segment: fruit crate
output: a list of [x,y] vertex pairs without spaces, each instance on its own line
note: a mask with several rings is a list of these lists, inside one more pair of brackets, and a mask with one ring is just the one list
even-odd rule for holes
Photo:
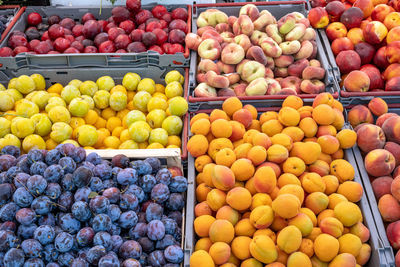
[[25,9],[25,7],[20,8],[18,5],[3,5],[1,6],[0,7],[0,15],[14,16],[13,17],[11,21],[10,21],[8,25],[4,31],[1,35],[0,43],[7,35],[23,13]]
[[[207,109],[218,108],[227,97],[194,97],[194,90],[197,85],[196,76],[198,59],[196,51],[191,51],[189,94],[189,107],[190,111],[196,111],[200,109]],[[302,1],[275,1],[271,2],[251,2],[261,10],[267,10],[278,19],[291,12],[299,12],[306,15],[308,8],[306,2]],[[339,98],[339,86],[335,81],[331,66],[324,52],[322,41],[325,42],[316,34],[316,39],[318,50],[317,58],[326,72],[324,82],[326,86],[326,91],[331,93],[335,98]],[[196,4],[193,8],[193,13],[192,32],[197,33],[197,18],[201,12],[211,8],[215,8],[226,13],[228,16],[233,15],[238,15],[240,8],[249,3],[238,3]],[[264,103],[268,103],[269,105],[280,106],[287,95],[264,95],[260,96],[238,96],[245,104],[251,104],[257,107],[265,107]],[[316,94],[301,94],[299,95],[305,102],[310,102],[315,98]]]
[[[154,66],[149,66],[146,68],[118,68],[112,69],[96,68],[74,69],[64,69],[56,70],[42,69],[38,70],[30,69],[21,69],[17,71],[0,71],[0,84],[6,85],[10,79],[23,75],[31,75],[35,73],[41,74],[46,79],[46,88],[56,83],[60,83],[64,86],[74,79],[78,79],[83,81],[88,80],[95,80],[104,75],[111,76],[115,82],[120,84],[125,74],[129,72],[133,72],[138,74],[143,78],[151,78],[157,83],[163,83],[165,75],[172,70],[177,70],[184,76],[185,82],[183,87],[184,89],[184,98],[187,99],[188,85],[188,68],[162,68]],[[181,151],[181,159],[187,159],[187,153],[188,113],[183,118],[183,127],[181,135],[182,144]]]
[[[352,149],[361,177],[364,187],[366,193],[370,204],[375,221],[380,224],[384,224],[380,213],[378,209],[378,202],[376,198],[372,188],[371,181],[367,172],[364,165],[364,159],[358,146],[354,146]],[[400,105],[390,105],[388,111],[389,113],[393,113],[400,114]],[[387,246],[390,246],[386,233],[387,232],[383,229],[379,233],[381,238]],[[395,266],[394,263],[394,255],[393,258],[393,266]]]
[[[130,150],[132,149],[124,150],[107,149],[103,150],[86,150],[87,155],[95,151],[102,159],[111,160],[115,156],[121,154],[125,155],[132,160],[143,160],[150,157],[159,158],[162,167],[173,168],[178,168],[182,173],[184,177],[187,177],[187,171],[181,161],[180,153],[179,149],[174,148],[172,149],[150,149],[146,150],[142,149],[138,150]],[[186,207],[184,207],[182,213],[182,224],[181,229],[182,233],[182,237],[180,246],[184,251],[184,246],[186,234]],[[182,267],[187,266],[184,261],[179,265]],[[187,198],[187,192],[184,197]]]
[[[10,69],[11,70],[17,70],[21,68],[40,69],[52,68],[57,69],[89,67],[109,68],[126,67],[139,67],[148,64],[164,67],[172,66],[175,67],[189,67],[189,49],[185,47],[185,53],[169,54],[165,54],[161,55],[153,51],[148,51],[141,53],[95,53],[66,54],[50,54],[38,55],[22,53],[14,57],[0,57],[0,70]],[[79,21],[84,14],[89,12],[95,15],[97,19],[106,19],[110,17],[113,7],[83,7],[64,7],[42,6],[31,6],[26,8],[24,12],[12,28],[12,31],[18,30],[24,32],[27,25],[27,16],[32,12],[37,12],[45,19],[52,15],[58,15],[63,18],[67,17]],[[188,29],[191,29],[191,18],[192,10],[190,5],[177,4],[175,5],[166,5],[167,10],[171,10],[180,7],[188,9],[188,22],[187,20]],[[1,42],[0,47],[7,46],[9,35]],[[141,8],[151,10],[154,5],[145,5]]]
[[[348,92],[344,87],[340,87],[340,101],[344,106],[368,103],[371,99],[375,97],[379,97],[385,100],[389,104],[395,104],[400,103],[400,91],[379,91],[357,92]],[[329,62],[332,67],[333,73],[337,83],[341,83],[341,74],[336,62],[335,57],[333,54],[328,38],[324,29],[318,29],[317,31],[323,41],[324,47],[325,52],[327,56]]]
[[[370,267],[395,267],[393,251],[386,237],[382,238],[379,233],[385,230],[382,220],[378,221],[374,221],[375,213],[373,213],[373,207],[369,201],[368,195],[372,194],[372,187],[370,193],[362,182],[363,178],[362,174],[357,167],[357,163],[356,158],[351,149],[346,149],[344,152],[344,158],[355,168],[355,176],[354,181],[362,185],[363,186],[364,194],[358,204],[363,214],[363,222],[370,232],[370,238],[368,243],[371,247],[371,256],[367,264],[363,266]],[[197,239],[194,229],[193,223],[195,218],[194,209],[197,203],[196,198],[196,177],[197,173],[195,167],[195,158],[188,154],[188,185],[187,196],[185,236],[184,257],[184,262],[188,263],[191,255],[194,251],[195,246]],[[279,111],[279,107],[271,107],[267,108],[257,108],[259,114],[268,111]],[[190,113],[189,120],[190,123],[191,116],[201,112],[210,113],[212,110],[202,110],[195,113]],[[188,133],[188,139],[192,135],[189,126]],[[345,124],[344,128],[349,128],[349,126]],[[379,219],[380,215],[378,211]]]

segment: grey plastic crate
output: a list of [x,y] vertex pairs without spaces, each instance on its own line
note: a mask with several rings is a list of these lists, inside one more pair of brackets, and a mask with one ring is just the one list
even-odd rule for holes
[[[380,233],[385,229],[381,220],[381,224],[377,224],[374,218],[377,215],[372,212],[372,207],[368,199],[369,192],[365,188],[359,171],[358,171],[356,159],[351,149],[346,149],[344,152],[344,158],[355,168],[355,176],[354,180],[362,185],[364,190],[364,193],[361,199],[358,203],[363,215],[363,222],[370,232],[370,238],[368,243],[371,247],[371,256],[367,264],[363,266],[370,267],[395,267],[394,262],[393,250],[388,243],[387,239],[381,238]],[[197,237],[194,231],[193,223],[195,218],[194,211],[195,205],[197,204],[195,195],[196,181],[195,160],[189,152],[188,159],[188,185],[186,211],[185,241],[184,250],[184,260],[185,266],[188,266],[191,254],[193,253]],[[188,136],[192,135],[189,125]],[[191,117],[189,115],[189,123]],[[349,126],[345,126],[347,129]]]
[[6,27],[4,31],[1,35],[1,40],[3,40],[7,35],[10,29],[8,29],[9,27],[12,28],[14,21],[14,20],[18,19],[20,8],[16,6],[7,6],[1,7],[0,5],[0,15],[10,16],[8,17],[10,17],[6,25]]
[[[185,47],[185,53],[169,54],[165,54],[161,55],[153,51],[149,51],[141,53],[98,53],[92,54],[88,53],[72,54],[51,54],[39,55],[23,53],[13,57],[0,57],[0,70],[10,69],[11,70],[17,70],[21,68],[41,69],[52,68],[64,68],[97,67],[106,68],[129,67],[140,67],[149,64],[164,67],[170,66],[177,67],[189,67],[189,50]],[[98,19],[108,19],[111,15],[112,7],[103,7],[100,14],[100,7],[77,7],[29,6],[25,11],[13,27],[11,31],[19,30],[20,31],[25,31],[27,24],[27,17],[30,12],[38,12],[45,19],[52,15],[58,15],[63,18],[67,17],[79,21],[84,13],[91,12]],[[191,22],[191,6],[180,4],[175,5],[165,5],[169,11],[179,7],[187,8],[189,17],[188,22],[188,28]],[[7,46],[9,35],[1,42],[0,47]],[[150,9],[155,5],[144,5],[142,9]]]

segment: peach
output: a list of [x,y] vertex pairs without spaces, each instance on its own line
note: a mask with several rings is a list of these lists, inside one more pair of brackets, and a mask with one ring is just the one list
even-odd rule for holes
[[329,263],[330,267],[356,267],[356,259],[352,254],[346,253],[342,253],[338,255]]
[[233,226],[228,220],[218,219],[217,219],[210,225],[209,232],[209,236],[211,240],[213,243],[218,242],[230,243],[233,240],[235,231]]
[[310,94],[318,94],[324,91],[325,91],[325,83],[319,80],[314,79],[312,80],[303,80],[301,83],[300,88],[302,92]]
[[300,88],[302,80],[298,77],[294,76],[289,76],[284,78],[279,82],[280,84],[280,88],[284,88],[288,89],[289,88],[293,90],[298,93],[301,93]]
[[245,50],[238,44],[234,43],[230,43],[224,47],[221,53],[221,59],[223,63],[228,64],[232,64],[234,65],[239,63],[240,62],[241,62],[245,55]]
[[188,48],[193,50],[197,50],[202,40],[202,38],[198,35],[194,33],[188,33],[185,38],[185,43]]
[[258,229],[265,229],[269,227],[272,223],[274,219],[274,214],[272,209],[271,206],[267,205],[261,205],[252,210],[250,214],[250,221],[255,228]]
[[[316,52],[316,45],[315,41],[304,40],[301,42],[301,46],[298,52],[294,54],[294,58],[297,60],[311,58],[315,58]],[[291,41],[294,42],[296,41]]]
[[306,59],[302,59],[297,61],[296,61],[287,68],[288,74],[292,76],[295,76],[300,78],[304,69],[309,66],[309,61]]
[[249,246],[251,242],[252,239],[250,237],[244,236],[239,236],[234,238],[231,244],[231,247],[233,255],[240,260],[244,260],[251,257]]
[[336,257],[339,251],[339,242],[337,239],[330,235],[326,234],[323,233],[318,236],[317,237],[314,242],[314,248],[315,254],[318,258],[319,259],[325,262],[329,262]]
[[234,41],[234,34],[231,32],[222,32],[221,31],[220,36],[223,40],[223,42],[228,43],[233,43]]
[[295,26],[296,20],[296,16],[295,18],[294,14],[287,14],[280,19],[278,20],[278,24],[279,32],[284,35],[290,32]]
[[239,212],[231,207],[226,205],[226,206],[221,207],[217,212],[215,218],[218,219],[223,219],[227,220],[233,224],[231,225],[236,225],[240,218],[240,216]]
[[300,207],[300,202],[298,198],[294,195],[290,194],[281,194],[283,195],[279,195],[273,200],[272,204],[272,208],[277,215],[283,218],[289,219],[294,217],[299,213]]
[[350,227],[362,220],[362,214],[360,208],[355,204],[351,202],[340,202],[335,206],[334,211],[335,217],[346,227]]
[[367,24],[363,31],[364,37],[367,42],[371,44],[378,44],[382,42],[385,38],[388,32],[388,30],[384,24],[382,22],[378,21],[372,21],[368,23]]
[[394,10],[391,6],[384,4],[379,4],[375,6],[373,12],[372,10],[371,16],[372,20],[377,21],[384,22],[384,20],[386,17],[388,15],[393,12],[394,12]]
[[201,36],[202,38],[202,40],[210,39],[214,39],[220,43],[220,45],[223,41],[223,40],[219,33],[214,29],[208,29],[203,32]]
[[278,25],[276,24],[270,24],[265,27],[265,31],[268,37],[272,38],[277,44],[280,44],[283,40],[283,35],[279,32]]
[[312,41],[316,39],[316,31],[312,28],[307,28],[304,34],[299,40],[301,42],[308,40],[308,41]]
[[267,63],[267,58],[264,53],[260,46],[252,46],[247,50],[246,54],[246,58],[250,60],[254,60],[264,65],[268,64]]
[[265,66],[260,63],[256,61],[248,61],[245,63],[244,64],[240,74],[242,79],[249,83],[254,80],[258,78],[263,78],[265,74]]
[[206,200],[209,207],[214,211],[216,211],[222,207],[226,204],[226,195],[222,190],[216,189],[212,189],[207,195]]
[[249,36],[253,33],[254,29],[254,26],[249,16],[245,15],[240,15],[233,25],[232,30],[235,35],[244,34],[248,36]]
[[330,22],[335,21],[335,22],[340,20],[340,17],[345,10],[346,9],[344,4],[339,1],[340,2],[332,1],[326,5],[325,10],[326,10],[330,17]]
[[392,42],[386,46],[386,57],[388,62],[391,63],[400,63],[400,57],[399,53],[400,47],[400,41],[394,41]]
[[340,22],[342,22],[346,27],[348,29],[359,27],[364,17],[364,13],[363,12],[360,8],[356,7],[350,7],[344,11],[340,18]]
[[378,89],[382,89],[384,86],[384,82],[381,76],[381,74],[378,68],[371,64],[367,64],[367,65],[362,66],[360,70],[366,73],[368,76],[370,80],[370,83],[369,90]]
[[359,28],[353,28],[349,30],[347,34],[347,38],[349,38],[352,42],[355,45],[361,42],[365,41],[364,38],[363,34],[363,30]]
[[[244,34],[241,34],[234,37],[234,43],[241,46],[243,49],[243,50],[245,54],[248,50],[252,45],[252,44],[249,37],[248,36]],[[228,64],[234,64],[232,63],[225,63]],[[221,53],[221,57],[222,55],[224,53]],[[241,61],[238,60],[238,63]],[[237,63],[233,63],[236,64],[237,64]]]
[[270,237],[262,235],[261,235],[254,237],[251,242],[249,248],[250,248],[250,252],[253,257],[261,262],[266,264],[274,262],[277,259],[278,255],[274,242],[272,241]]
[[198,84],[194,91],[195,98],[196,97],[215,97],[217,96],[217,92],[216,89],[208,85],[204,82],[200,82],[202,83]]
[[394,63],[396,64],[390,64],[383,73],[383,78],[386,80],[390,80],[392,78],[397,77],[400,73],[400,64]]
[[267,10],[262,10],[259,15],[259,17],[255,20],[253,22],[255,30],[260,30],[258,31],[264,30],[266,26],[272,24],[276,24],[276,20],[274,16]]
[[382,176],[389,175],[391,174],[395,167],[396,162],[394,157],[393,154],[388,151],[384,149],[377,149],[370,151],[366,156],[364,160],[365,167],[368,173],[369,174],[373,176],[378,177]]
[[276,186],[276,176],[274,170],[270,167],[266,166],[268,167],[262,167],[258,169],[257,170],[254,175],[254,185],[258,193],[271,193]]
[[320,228],[322,232],[330,235],[336,238],[338,238],[342,235],[344,228],[342,223],[337,219],[333,217],[327,217],[323,219],[319,225]]
[[398,200],[399,198],[400,200],[400,176],[396,176],[398,177],[394,178],[393,182],[391,184],[391,194],[394,195],[392,196]]
[[385,18],[383,22],[385,26],[386,26],[389,31],[394,28],[398,26],[400,26],[400,13],[398,12],[390,12]]
[[306,197],[305,203],[306,207],[312,210],[315,214],[319,214],[319,213],[327,208],[329,203],[329,198],[324,193],[320,192],[313,192]]
[[359,70],[361,65],[361,61],[360,57],[355,51],[351,50],[346,50],[348,51],[341,51],[336,57],[336,62],[341,72],[345,74],[349,73],[354,70]]
[[379,48],[375,54],[373,61],[374,64],[380,68],[384,69],[390,65],[386,56],[386,51],[387,47],[386,46],[382,46],[384,47]]
[[204,59],[206,59],[215,60],[219,58],[221,53],[221,47],[219,43],[219,42],[214,39],[206,39],[202,41],[198,47],[198,52],[200,57]]
[[399,249],[400,247],[400,237],[398,233],[399,233],[399,229],[398,227],[400,226],[398,222],[396,221],[397,222],[390,223],[387,228],[386,231],[388,239],[390,243],[394,249]]
[[304,24],[300,23],[296,23],[293,29],[285,35],[285,39],[286,41],[290,41],[299,40],[304,35],[306,30],[306,26]]
[[370,80],[368,76],[365,72],[356,70],[354,70],[349,73],[344,80],[344,87],[347,91],[354,92],[363,92],[368,91],[370,84]]
[[387,44],[389,44],[395,41],[400,41],[400,26],[397,26],[393,28],[388,32],[386,39]]
[[371,14],[374,8],[374,6],[372,0],[356,0],[353,5],[355,7],[357,7],[361,9],[364,15],[364,18],[368,18]]
[[355,127],[360,124],[363,123],[371,123],[371,125],[374,121],[373,117],[369,109],[366,107],[362,105],[355,105],[348,113],[348,120],[353,127]]
[[308,236],[311,232],[313,228],[313,223],[309,217],[305,214],[303,213],[299,213],[298,215],[293,218],[289,220],[289,225],[292,225],[296,227],[300,230],[303,237],[304,237]]
[[385,91],[400,91],[400,78],[398,77],[394,77],[387,81],[385,88]]
[[207,72],[205,75],[205,81],[207,84],[208,85],[217,88],[227,88],[229,85],[229,80],[226,76],[218,75],[216,72],[212,71],[207,71]]
[[366,153],[375,149],[380,149],[384,147],[386,139],[383,130],[378,126],[371,124],[366,124],[364,125],[358,129],[357,134],[357,143],[359,147],[362,151]]
[[321,80],[324,78],[325,74],[325,70],[321,67],[317,67],[309,66],[304,69],[302,73],[302,78],[307,80],[318,79],[316,80]]
[[281,230],[278,235],[277,238],[277,244],[279,248],[283,251],[288,254],[292,253],[298,250],[300,247],[302,239],[302,234],[300,230],[295,226],[293,225],[289,225]]
[[363,65],[367,64],[371,62],[375,54],[375,50],[374,46],[368,43],[364,42],[358,42],[354,47],[354,49],[360,57],[361,61],[361,65]]
[[393,181],[393,178],[390,176],[383,176],[377,178],[372,181],[371,185],[374,192],[375,197],[379,200],[383,195],[387,194],[391,194],[391,185]]
[[197,21],[197,26],[200,28],[207,26],[210,26],[215,27],[217,24],[222,23],[226,23],[228,20],[228,16],[223,12],[216,9],[208,9],[207,11],[200,13],[199,17]]
[[400,145],[396,143],[392,142],[387,142],[384,147],[385,150],[387,150],[392,153],[395,158],[396,164],[396,168],[400,163]]
[[328,14],[324,8],[320,7],[316,7],[311,9],[308,14],[308,18],[312,27],[315,28],[322,28],[326,27],[329,23],[329,18]]
[[263,50],[266,56],[275,58],[280,56],[281,54],[282,56],[282,49],[274,39],[270,37],[265,37],[259,41],[259,45]]
[[268,89],[268,84],[265,78],[263,77],[259,77],[261,78],[257,78],[250,82],[248,86],[246,87],[245,94],[248,96],[264,95],[267,93]]
[[332,52],[333,52],[336,57],[341,51],[351,50],[354,50],[354,46],[352,42],[349,38],[345,37],[342,37],[334,39],[331,45]]
[[275,65],[276,67],[285,68],[293,64],[294,60],[293,56],[289,55],[281,55],[280,57],[274,58]]
[[330,24],[329,24],[327,28],[326,29],[326,34],[330,41],[332,41],[338,38],[345,37],[347,36],[347,30],[344,24],[343,24],[339,22],[334,22]]
[[249,236],[249,237],[253,236],[253,235],[256,230],[256,229],[251,223],[249,218],[243,218],[235,225],[234,230],[235,228],[235,235],[238,236]]
[[240,8],[239,15],[246,15],[250,17],[252,21],[254,21],[258,18],[260,14],[258,9],[256,5],[251,4],[247,4]]

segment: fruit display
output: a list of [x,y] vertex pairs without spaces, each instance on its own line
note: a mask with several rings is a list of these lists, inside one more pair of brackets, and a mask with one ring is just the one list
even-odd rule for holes
[[[367,106],[361,105],[354,106],[348,113],[348,119],[355,129],[357,133],[357,144],[363,156],[364,161],[361,167],[366,169],[367,177],[367,182],[371,182],[372,189],[375,197],[378,208],[384,222],[388,224],[386,230],[387,237],[393,248],[398,251],[400,248],[399,244],[400,240],[398,228],[400,225],[400,197],[399,193],[400,169],[400,144],[399,133],[397,129],[397,124],[400,120],[399,111],[393,112],[381,98],[373,98]],[[400,266],[400,252],[396,253],[396,266]]]
[[6,87],[1,86],[0,97],[0,110],[3,114],[0,118],[0,149],[8,145],[14,145],[21,148],[26,153],[33,148],[53,150],[58,144],[69,143],[89,149],[108,149],[180,148],[185,141],[180,139],[184,124],[183,120],[188,109],[188,104],[183,95],[184,76],[178,71],[174,70],[167,73],[164,78],[165,84],[157,84],[150,78],[140,77],[137,73],[131,72],[125,74],[118,85],[111,76],[103,76],[93,81],[89,80],[83,81],[75,79],[64,85],[56,83],[47,88],[44,77],[40,74],[24,75],[11,79]]
[[195,179],[197,186],[195,191],[197,203],[194,208],[194,230],[198,238],[190,259],[190,266],[329,266],[364,266],[371,256],[371,248],[368,242],[371,233],[363,222],[363,215],[357,203],[363,197],[363,186],[354,180],[356,169],[344,158],[345,150],[351,148],[357,142],[357,135],[352,129],[344,129],[343,106],[328,93],[322,93],[317,96],[311,106],[304,105],[300,97],[291,95],[287,97],[279,110],[263,112],[258,116],[257,109],[250,105],[243,106],[238,97],[231,97],[224,101],[221,109],[215,109],[209,114],[200,112],[191,118],[190,127],[192,135],[188,142],[188,150],[195,159],[194,164],[197,174]]
[[374,91],[378,92],[391,91],[400,91],[399,63],[400,35],[400,6],[397,0],[386,1],[360,0],[346,2],[336,1],[330,1],[327,3],[323,0],[314,1],[314,5],[319,6],[310,10],[308,17],[312,26],[316,28],[325,28],[326,34],[331,43],[331,50],[334,56],[331,63],[336,64],[340,70],[341,75],[342,85],[347,92],[359,92]]
[[241,7],[237,16],[229,16],[225,13],[216,9],[208,9],[200,14],[197,19],[197,33],[191,33],[186,36],[186,46],[196,51],[201,60],[198,62],[196,79],[198,84],[194,91],[195,97],[283,95],[312,94],[317,94],[325,91],[325,84],[323,80],[325,76],[325,70],[316,58],[317,54],[316,33],[305,16],[298,12],[292,12],[279,19],[275,18],[268,10],[260,11],[256,5],[248,4]]
[[150,157],[143,160],[133,160],[121,154],[115,156],[110,160],[104,160],[95,152],[86,155],[85,149],[69,144],[63,144],[50,151],[34,149],[23,155],[16,146],[6,146],[1,150],[0,163],[0,190],[1,194],[0,223],[0,244],[1,266],[179,266],[183,259],[183,251],[181,247],[182,231],[182,214],[187,186],[187,181],[179,167],[163,167],[159,159]]
[[169,10],[163,5],[157,5],[150,9],[141,9],[141,0],[128,0],[125,6],[113,7],[109,19],[97,19],[95,13],[86,13],[78,20],[68,17],[61,17],[57,14],[49,14],[45,16],[37,12],[31,12],[26,15],[26,27],[23,31],[14,30],[9,37],[5,47],[0,48],[0,57],[10,57],[22,53],[38,54],[81,53],[139,53],[151,50],[163,54],[185,53],[184,43],[185,37],[189,31],[190,23],[188,9],[181,7]]

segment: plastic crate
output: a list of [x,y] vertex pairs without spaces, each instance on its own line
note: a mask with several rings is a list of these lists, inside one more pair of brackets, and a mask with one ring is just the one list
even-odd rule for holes
[[[154,51],[149,51],[141,53],[104,53],[56,54],[35,55],[35,54],[22,53],[14,57],[0,57],[0,70],[10,69],[11,70],[17,70],[21,68],[40,69],[45,69],[49,68],[58,69],[87,67],[110,68],[135,67],[139,67],[150,64],[162,67],[166,67],[170,66],[177,67],[189,67],[189,49],[185,47],[185,53],[169,54],[165,54],[161,55]],[[29,6],[12,28],[12,32],[13,30],[25,31],[27,24],[27,17],[30,12],[38,12],[45,19],[52,15],[58,15],[64,18],[68,17],[78,22],[85,13],[90,12],[95,15],[97,19],[106,19],[111,16],[112,7],[103,7],[100,14],[100,7],[68,7],[36,6],[38,7]],[[169,11],[179,7],[187,8],[188,12],[188,19],[187,23],[189,31],[191,27],[191,13],[192,7],[189,5],[178,4],[176,5],[165,5]],[[0,47],[7,46],[9,35],[1,42]],[[145,5],[141,8],[151,10],[154,5]]]
[[[193,97],[194,90],[197,85],[196,77],[198,60],[196,51],[191,51],[189,95],[189,103],[190,111],[195,111],[201,109],[205,109],[218,108],[227,97]],[[307,14],[307,6],[305,1],[280,1],[278,2],[257,2],[251,3],[258,6],[259,10],[267,10],[278,19],[291,12],[299,12],[303,14]],[[215,8],[226,13],[228,15],[238,15],[240,8],[248,3],[220,3],[216,4],[198,4],[193,6],[193,15],[192,32],[197,33],[197,27],[196,20],[200,13],[208,9]],[[339,87],[335,80],[328,60],[325,55],[322,42],[317,33],[316,39],[318,50],[317,58],[320,60],[322,66],[326,71],[325,79],[326,91],[331,93],[335,98],[339,98]],[[263,107],[265,102],[271,105],[280,106],[287,95],[265,95],[261,96],[238,96],[245,104],[252,104],[257,107]],[[299,96],[305,101],[311,101],[315,98],[316,94],[300,94]]]
[[[344,106],[368,103],[371,99],[375,97],[379,97],[385,100],[389,104],[393,104],[400,103],[400,91],[382,91],[374,92],[376,91],[360,92],[347,92],[343,86],[340,91],[340,101]],[[325,50],[328,60],[332,67],[333,72],[338,84],[341,82],[341,74],[339,68],[336,63],[335,57],[332,51],[329,40],[324,29],[319,29],[318,32],[325,46]]]
[[24,12],[25,8],[26,7],[21,8],[17,5],[4,5],[0,6],[0,15],[3,15],[14,16],[4,31],[1,35],[0,43],[5,38],[22,14]]
[[[146,68],[119,68],[111,69],[97,68],[75,69],[51,70],[42,70],[22,69],[12,72],[0,72],[0,84],[6,85],[10,79],[22,75],[30,75],[36,73],[41,74],[45,79],[47,88],[53,84],[60,83],[66,86],[72,79],[78,79],[83,81],[88,80],[92,80],[96,81],[99,77],[106,75],[111,76],[115,82],[121,84],[124,75],[129,72],[134,72],[138,74],[143,78],[151,78],[157,83],[164,83],[164,78],[167,73],[172,70],[177,70],[185,77],[184,90],[184,98],[187,99],[188,75],[188,68],[170,68],[148,67]],[[182,144],[181,151],[181,159],[187,159],[187,149],[188,117],[187,113],[182,119],[183,123],[183,127],[181,135]]]
[[[365,226],[370,230],[370,238],[368,243],[371,247],[371,257],[367,264],[363,266],[370,267],[394,267],[394,260],[393,251],[386,239],[380,237],[379,233],[385,230],[382,221],[379,223],[373,219],[377,215],[372,212],[372,208],[368,199],[369,192],[365,188],[360,174],[358,170],[356,161],[352,149],[346,149],[344,152],[344,158],[355,168],[355,181],[363,185],[364,193],[358,204],[362,212]],[[186,214],[186,231],[184,251],[184,259],[185,267],[189,262],[190,256],[194,251],[195,244],[197,240],[196,235],[194,231],[193,222],[195,218],[194,211],[196,203],[196,172],[194,163],[194,159],[189,153],[188,158],[188,184]],[[280,108],[275,107],[271,108],[258,109],[259,113],[271,110],[277,111]],[[198,112],[205,112],[209,114],[210,110],[206,111],[202,110]],[[188,133],[189,138],[191,135],[190,126]],[[194,112],[189,115],[195,114]]]

